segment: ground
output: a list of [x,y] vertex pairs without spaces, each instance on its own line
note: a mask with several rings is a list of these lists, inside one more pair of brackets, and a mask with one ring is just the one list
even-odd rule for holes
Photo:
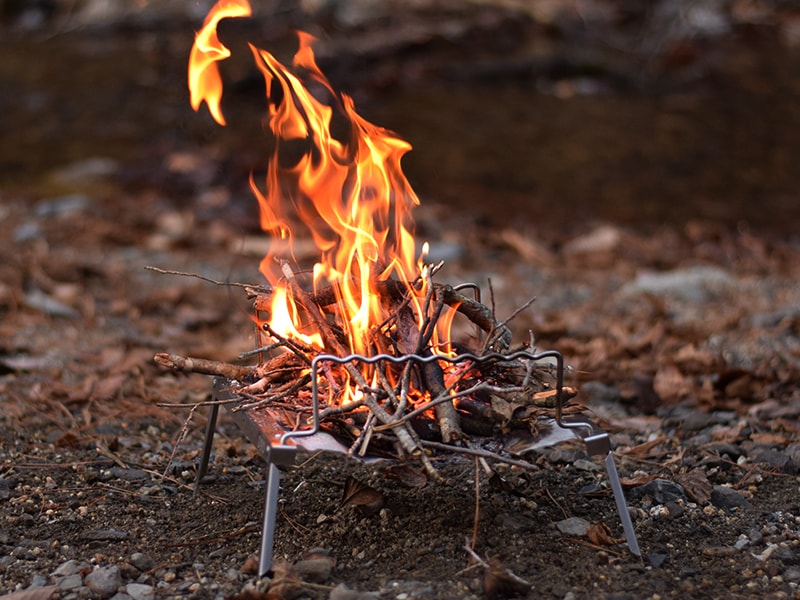
[[[562,21],[484,7],[467,15],[443,11],[426,30],[415,21],[376,42],[363,24],[329,13],[321,61],[374,119],[411,139],[408,174],[423,199],[417,214],[418,233],[446,263],[440,282],[477,281],[503,317],[536,296],[534,304],[510,322],[519,342],[534,334],[537,347],[562,351],[581,404],[610,433],[643,557],[628,553],[605,473],[580,443],[566,443],[525,456],[537,467],[527,471],[496,465],[502,484],[467,459],[446,455],[434,460],[444,479],[413,488],[398,480],[393,462],[363,464],[334,455],[301,455],[282,480],[273,574],[263,580],[255,574],[263,499],[263,461],[226,413],[219,421],[209,475],[196,494],[193,485],[208,408],[188,408],[209,398],[210,378],[164,371],[151,361],[157,351],[228,360],[253,347],[248,303],[240,289],[145,269],[150,266],[198,274],[213,280],[256,283],[265,246],[246,181],[267,145],[252,122],[263,88],[244,67],[234,69],[228,130],[186,109],[184,63],[194,25],[140,23],[61,31],[34,39],[10,34],[3,43],[3,73],[19,102],[4,98],[0,255],[0,591],[29,598],[146,597],[474,598],[506,596],[568,598],[791,598],[800,595],[800,428],[800,249],[796,171],[798,60],[794,45],[777,46],[787,21],[729,23],[735,34],[711,39],[695,35],[653,52],[648,63],[601,52]],[[386,507],[369,517],[340,501],[349,475],[383,492]],[[286,45],[294,12],[237,33]],[[474,552],[494,567],[474,565],[465,549],[474,539]],[[530,584],[530,590],[506,582],[505,568]],[[534,31],[536,47],[518,42]]]

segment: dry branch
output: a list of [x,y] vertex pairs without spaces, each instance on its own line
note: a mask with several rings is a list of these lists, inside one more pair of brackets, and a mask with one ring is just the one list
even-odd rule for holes
[[255,372],[255,367],[251,366],[245,366],[199,358],[185,357],[176,354],[158,353],[154,357],[154,362],[163,367],[172,369],[177,371],[197,373],[224,377],[235,380],[240,381],[252,378]]

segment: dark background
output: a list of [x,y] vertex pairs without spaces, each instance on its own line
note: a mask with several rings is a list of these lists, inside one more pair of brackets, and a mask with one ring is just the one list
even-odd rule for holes
[[[639,225],[668,222],[679,226],[693,219],[711,219],[728,226],[792,234],[798,221],[800,92],[800,17],[793,3],[776,1],[666,0],[645,3],[624,1],[412,2],[255,2],[253,20],[223,22],[219,33],[235,54],[223,67],[227,85],[223,105],[231,126],[223,132],[213,124],[204,107],[197,116],[189,109],[184,72],[193,30],[198,29],[210,2],[51,2],[2,2],[0,172],[3,188],[41,183],[52,170],[89,156],[119,159],[118,177],[131,186],[151,187],[189,199],[200,185],[238,186],[247,205],[246,175],[263,168],[269,136],[260,134],[264,87],[243,44],[248,39],[288,60],[294,45],[293,29],[302,28],[318,36],[319,62],[336,87],[356,97],[357,108],[370,120],[394,130],[415,146],[404,162],[410,180],[426,204],[463,209],[488,226],[554,221],[571,229],[600,219]],[[164,164],[170,153],[199,150],[215,155],[215,170],[204,178],[179,177]]]

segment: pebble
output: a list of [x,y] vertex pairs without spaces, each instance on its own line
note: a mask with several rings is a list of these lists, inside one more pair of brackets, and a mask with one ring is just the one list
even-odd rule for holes
[[134,600],[154,600],[155,596],[155,588],[149,585],[137,583],[129,583],[126,587],[127,594]]
[[657,504],[665,504],[680,501],[689,502],[684,489],[680,484],[664,479],[656,479],[646,484],[636,487],[630,490],[630,498],[637,499],[641,498],[646,495],[651,497]]
[[556,522],[555,524],[557,528],[562,534],[579,537],[587,535],[590,524],[587,520],[579,517],[572,517]]
[[116,592],[122,583],[122,579],[120,569],[115,565],[104,566],[97,568],[87,575],[84,584],[97,595],[104,598],[109,597]]
[[622,291],[623,295],[647,294],[660,297],[671,297],[691,302],[699,302],[708,301],[718,293],[733,286],[735,281],[728,272],[716,267],[698,266],[657,273],[653,272],[640,274],[635,280],[623,286]]
[[135,552],[131,554],[129,559],[130,563],[140,571],[146,571],[150,569],[154,566],[154,561],[147,555],[139,552]]
[[76,560],[71,559],[58,566],[50,575],[57,578],[76,574],[83,567],[87,565]]
[[82,586],[83,582],[82,576],[78,573],[69,575],[62,578],[58,583],[59,588],[63,591],[68,591],[76,589]]
[[726,511],[730,511],[736,508],[741,508],[750,506],[749,501],[738,491],[725,486],[715,485],[710,496],[710,501],[713,506]]

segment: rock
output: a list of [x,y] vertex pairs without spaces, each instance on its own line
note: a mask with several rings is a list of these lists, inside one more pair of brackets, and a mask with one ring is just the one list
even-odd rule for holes
[[762,463],[789,473],[793,472],[795,468],[788,453],[779,450],[771,449],[763,449],[751,453],[751,458],[753,462]]
[[784,580],[788,582],[793,582],[795,583],[800,582],[800,568],[794,567],[790,567],[784,571],[783,576]]
[[52,572],[51,576],[58,578],[76,574],[85,565],[76,560],[72,559],[63,563]]
[[363,592],[351,589],[342,583],[334,587],[330,592],[328,598],[330,600],[372,600],[381,596],[375,592]]
[[562,534],[579,537],[585,536],[591,524],[585,519],[578,517],[571,517],[557,522],[555,524],[557,528]]
[[101,567],[94,570],[85,577],[85,585],[95,594],[103,598],[109,597],[115,593],[122,583],[122,579],[120,569],[115,565]]
[[665,504],[679,501],[688,502],[684,488],[680,485],[672,481],[664,479],[656,479],[642,486],[638,486],[630,490],[630,496],[634,499],[639,499],[646,495],[652,497],[654,501],[660,504]]
[[654,551],[648,555],[647,559],[650,565],[655,568],[659,568],[668,560],[669,556],[666,551]]
[[729,511],[735,508],[741,508],[750,506],[749,502],[739,491],[723,486],[717,485],[713,487],[710,499],[711,504],[716,507],[723,510]]
[[155,588],[149,585],[137,583],[129,583],[126,587],[126,593],[134,600],[154,600],[155,596]]
[[322,556],[310,558],[296,562],[293,566],[295,572],[300,579],[304,581],[309,581],[313,583],[324,583],[330,578],[335,562],[334,558]]
[[58,585],[61,591],[68,591],[77,589],[83,585],[83,580],[82,576],[78,573],[69,575],[62,578],[58,583]]
[[81,194],[71,194],[65,196],[46,200],[39,203],[36,208],[36,215],[43,218],[52,217],[63,217],[82,213],[88,210],[90,206],[90,200],[88,196]]
[[622,293],[626,295],[647,294],[660,297],[669,296],[690,302],[703,302],[712,299],[715,295],[732,287],[735,281],[728,272],[720,268],[698,266],[657,273],[648,272],[638,275],[635,280],[623,286]]
[[130,535],[126,532],[113,529],[101,529],[87,535],[87,539],[95,541],[110,541],[123,540],[128,538]]
[[150,569],[154,566],[154,561],[147,555],[139,552],[131,553],[129,560],[132,565],[141,571],[146,571]]
[[685,513],[685,510],[681,504],[677,502],[669,502],[665,504],[669,513],[669,517],[673,518],[677,518],[681,516]]
[[80,315],[75,309],[52,297],[35,287],[27,293],[24,298],[24,303],[27,307],[47,315],[66,318],[76,318]]

